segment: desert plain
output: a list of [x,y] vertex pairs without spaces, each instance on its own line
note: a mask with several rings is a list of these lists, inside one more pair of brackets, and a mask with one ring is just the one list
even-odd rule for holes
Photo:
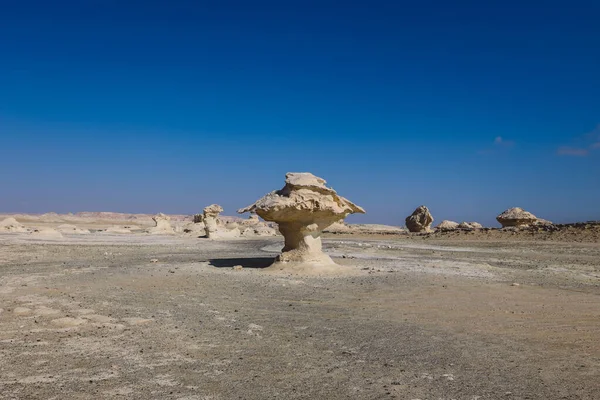
[[55,229],[66,222],[88,231],[55,236],[25,232],[0,232],[0,399],[418,399],[422,400],[547,399],[600,399],[600,225],[594,224],[551,231],[483,229],[413,234],[403,232],[340,234],[323,234],[323,250],[343,267],[338,273],[324,276],[265,269],[282,249],[282,236],[210,240],[193,233],[147,234],[152,219],[131,216],[122,221],[91,214],[82,216],[13,216],[27,227]]

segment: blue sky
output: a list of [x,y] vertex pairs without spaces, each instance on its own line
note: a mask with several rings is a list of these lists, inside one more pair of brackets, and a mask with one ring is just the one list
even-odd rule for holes
[[366,208],[367,215],[350,217],[351,222],[400,224],[420,204],[428,205],[436,219],[471,220],[489,224],[506,208],[519,205],[539,216],[560,222],[600,219],[600,2],[498,1],[365,2],[297,1],[80,1],[4,1],[0,15],[0,212],[98,211],[196,213],[209,203],[220,203],[229,215],[271,190],[280,188],[287,171],[310,171],[326,179],[338,192]]

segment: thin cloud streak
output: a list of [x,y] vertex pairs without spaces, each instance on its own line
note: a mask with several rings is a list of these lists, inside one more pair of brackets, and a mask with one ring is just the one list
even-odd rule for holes
[[589,155],[589,151],[588,149],[563,146],[558,148],[557,153],[559,155],[568,156],[581,157],[585,157]]

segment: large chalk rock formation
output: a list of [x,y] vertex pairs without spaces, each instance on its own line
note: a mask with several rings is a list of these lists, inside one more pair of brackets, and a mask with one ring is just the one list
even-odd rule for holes
[[405,220],[406,225],[407,229],[411,232],[427,232],[431,231],[431,225],[434,219],[426,206],[421,205],[409,216]]
[[538,219],[535,215],[522,209],[523,208],[515,207],[507,210],[502,213],[496,217],[497,221],[504,227],[512,227],[527,226],[535,223]]
[[318,266],[335,264],[332,259],[322,251],[321,234],[324,229],[353,213],[365,213],[365,210],[337,194],[336,191],[326,186],[326,181],[309,173],[287,173],[284,187],[280,190],[274,191],[266,195],[250,206],[240,209],[237,213],[254,212],[267,221],[276,222],[285,240],[285,244],[281,254],[276,258],[276,264],[285,265],[293,264]]

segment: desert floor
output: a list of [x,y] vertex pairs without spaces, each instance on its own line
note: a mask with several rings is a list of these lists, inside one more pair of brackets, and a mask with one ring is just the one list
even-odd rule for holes
[[324,240],[324,249],[348,270],[330,277],[288,275],[264,270],[281,246],[282,238],[218,241],[187,237],[94,233],[44,241],[27,234],[0,234],[0,399],[349,399],[600,399],[600,244],[552,241],[465,238],[381,237],[329,237]]

